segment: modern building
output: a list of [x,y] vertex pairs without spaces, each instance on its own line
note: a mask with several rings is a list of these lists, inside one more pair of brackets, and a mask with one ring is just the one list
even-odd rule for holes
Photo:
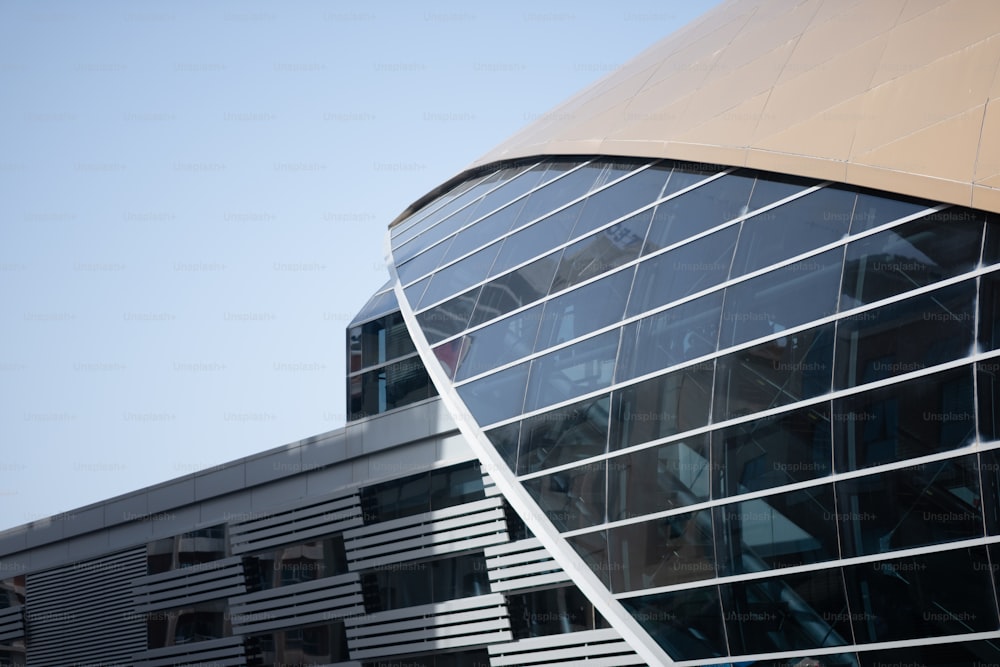
[[998,415],[1000,260],[1000,5],[988,0],[732,0],[567,102],[405,210],[389,227],[390,279],[348,327],[350,421],[345,428],[0,534],[1,664],[56,665],[608,665],[927,666],[1000,664],[1000,443]]

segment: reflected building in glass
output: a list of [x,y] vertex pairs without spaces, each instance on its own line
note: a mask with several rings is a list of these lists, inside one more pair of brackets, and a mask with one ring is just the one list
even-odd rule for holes
[[[78,518],[0,533],[0,582],[10,594],[0,613],[0,664],[63,665],[66,656],[139,665],[179,665],[223,657],[230,664],[492,666],[513,665],[719,665],[884,667],[1000,664],[1000,446],[996,389],[1000,355],[1000,101],[1000,6],[987,2],[731,0],[586,90],[406,209],[389,227],[390,277],[348,327],[348,425],[342,429],[81,510]],[[87,591],[102,591],[102,605],[86,604]]]

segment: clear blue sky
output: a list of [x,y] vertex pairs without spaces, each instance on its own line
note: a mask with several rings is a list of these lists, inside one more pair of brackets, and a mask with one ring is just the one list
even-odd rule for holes
[[716,4],[716,0],[612,3],[544,2],[467,3],[253,2],[0,2],[0,530],[340,427],[345,423],[344,338],[347,321],[387,278],[383,255],[385,227],[402,209],[536,117]]

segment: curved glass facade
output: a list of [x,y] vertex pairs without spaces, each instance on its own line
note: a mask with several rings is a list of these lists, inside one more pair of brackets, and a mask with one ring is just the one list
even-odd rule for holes
[[996,558],[1000,553],[996,372],[1000,348],[995,319],[1000,271],[997,228],[985,213],[855,188],[747,170],[650,160],[551,158],[488,169],[440,196],[389,230],[402,310],[417,323],[416,350],[451,383],[444,397],[464,409],[551,526],[668,655],[677,660],[769,655],[792,664],[815,653],[827,664],[858,665],[893,655],[894,642],[956,643],[953,648],[996,663],[1000,645],[977,634],[998,632]]

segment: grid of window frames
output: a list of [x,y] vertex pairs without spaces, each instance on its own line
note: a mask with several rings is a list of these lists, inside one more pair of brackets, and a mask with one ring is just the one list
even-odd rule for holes
[[[480,427],[551,522],[673,658],[690,660],[934,638],[943,643],[969,633],[998,631],[996,564],[1000,554],[996,376],[1000,361],[1000,337],[994,324],[1000,295],[1000,234],[997,223],[981,212],[854,188],[757,172],[657,161],[597,159],[510,165],[457,186],[390,230],[397,275],[431,351]],[[996,641],[984,641],[973,650],[985,661],[1000,657]]]

